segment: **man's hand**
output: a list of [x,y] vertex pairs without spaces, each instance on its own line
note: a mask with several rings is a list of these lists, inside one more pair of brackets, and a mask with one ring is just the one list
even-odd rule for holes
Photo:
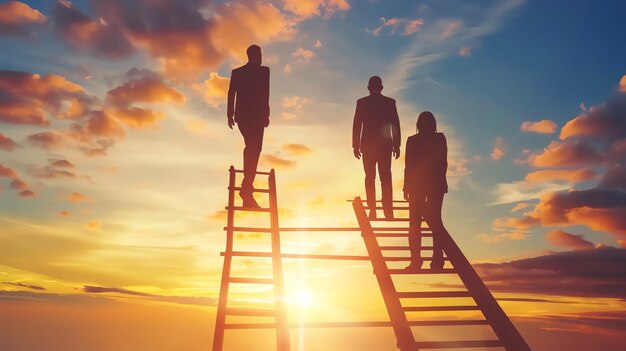
[[400,156],[400,148],[398,147],[394,147],[392,153],[393,157],[396,159],[398,159]]
[[233,127],[235,124],[234,118],[232,117],[228,117],[228,125],[230,129],[233,129]]
[[361,153],[359,148],[353,148],[353,153],[356,158],[359,159],[361,158]]
[[406,191],[404,191],[404,199],[407,201],[409,201],[409,193]]

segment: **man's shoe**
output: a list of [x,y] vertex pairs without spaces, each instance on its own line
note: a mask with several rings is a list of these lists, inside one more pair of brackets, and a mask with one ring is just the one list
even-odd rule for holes
[[439,259],[431,261],[430,268],[434,270],[439,270],[443,269],[444,265],[444,260],[442,259]]
[[405,270],[410,271],[420,271],[423,263],[423,261],[420,257],[420,259],[414,260],[412,260],[410,264],[406,267],[405,266]]
[[374,209],[370,209],[369,215],[368,217],[370,220],[378,218],[377,217],[376,210]]
[[256,201],[251,193],[244,192],[240,192],[240,196],[243,200],[242,207],[247,208],[260,208],[260,206]]

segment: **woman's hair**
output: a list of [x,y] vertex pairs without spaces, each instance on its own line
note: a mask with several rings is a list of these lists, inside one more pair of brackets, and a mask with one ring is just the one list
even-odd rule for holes
[[436,126],[436,121],[434,115],[429,111],[423,111],[419,116],[417,121],[416,126],[419,132],[427,134],[436,133],[437,129]]

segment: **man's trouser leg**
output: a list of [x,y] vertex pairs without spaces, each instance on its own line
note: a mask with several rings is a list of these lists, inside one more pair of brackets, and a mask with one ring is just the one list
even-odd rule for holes
[[375,186],[376,174],[376,154],[369,152],[363,152],[362,157],[363,165],[365,173],[365,187],[367,204],[371,212],[376,210],[376,190]]
[[442,212],[442,205],[444,193],[435,193],[427,196],[427,206],[428,217],[427,222],[433,234],[433,253],[431,267],[441,268],[444,264],[443,253],[443,249],[441,245],[441,236],[443,232],[447,233],[447,231],[443,224],[441,210]]
[[411,254],[412,262],[416,262],[418,266],[421,266],[422,259],[421,258],[422,241],[421,232],[422,217],[424,213],[425,205],[425,197],[423,194],[413,193],[409,193],[409,246]]
[[380,150],[377,161],[378,165],[378,171],[380,176],[382,197],[381,198],[384,211],[386,218],[393,218],[393,189],[392,184],[391,161],[392,155],[390,150]]
[[244,138],[245,146],[243,153],[244,177],[241,185],[243,194],[252,194],[253,190],[253,185],[256,174],[259,159],[262,148],[263,137],[264,133],[264,128],[262,125],[253,123],[243,123],[245,124],[238,123],[239,130]]

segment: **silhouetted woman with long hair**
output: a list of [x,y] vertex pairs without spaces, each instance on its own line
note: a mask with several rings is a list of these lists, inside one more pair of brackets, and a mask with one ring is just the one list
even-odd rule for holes
[[431,269],[442,269],[444,264],[443,253],[441,246],[440,236],[443,232],[447,232],[443,224],[441,214],[443,198],[448,189],[446,178],[447,164],[447,143],[443,133],[438,133],[436,129],[436,121],[434,115],[428,111],[420,113],[417,122],[417,133],[408,138],[406,144],[404,183],[404,197],[409,203],[409,245],[411,252],[411,262],[407,269],[412,270],[420,270],[424,260],[421,255],[422,248],[421,231],[422,218],[425,219],[433,233],[433,251],[432,260],[430,265]]

